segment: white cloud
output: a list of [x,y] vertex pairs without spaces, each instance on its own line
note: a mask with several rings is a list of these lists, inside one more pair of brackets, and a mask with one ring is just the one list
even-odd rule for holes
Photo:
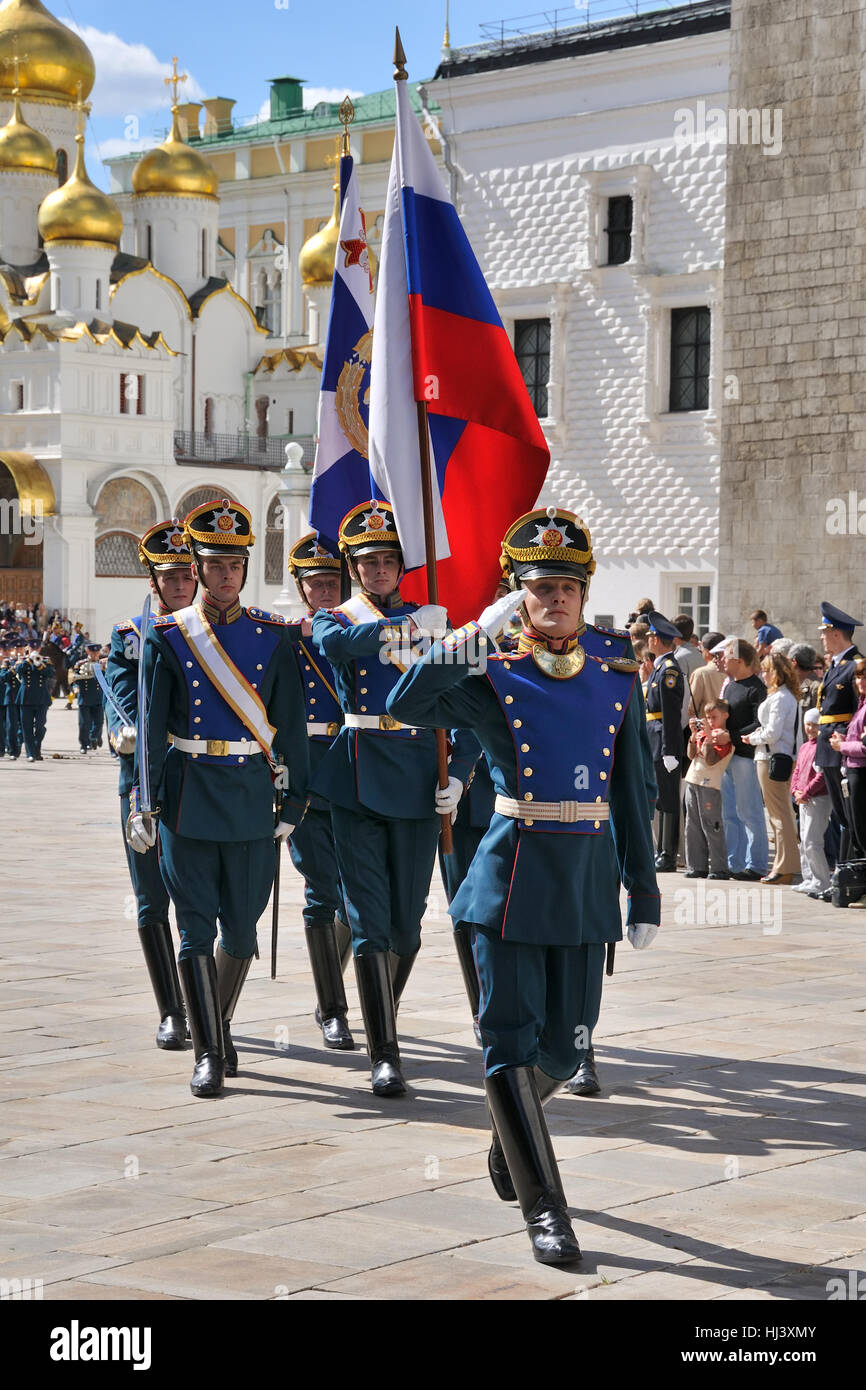
[[328,87],[314,87],[303,88],[303,104],[305,109],[310,109],[320,102],[333,102],[340,103],[347,95],[353,100],[362,96],[363,92],[351,89]]
[[[107,33],[90,26],[72,24],[68,25],[77,31],[92,53],[96,72],[95,86],[91,98],[95,117],[118,116],[130,120],[159,109],[166,110],[170,105],[170,92],[163,79],[171,75],[171,63],[159,60],[150,48],[140,43],[129,43],[112,33]],[[180,100],[201,100],[205,93],[193,76],[179,87]]]
[[[102,162],[115,157],[141,152],[155,147],[158,142],[155,137],[130,141],[120,136],[93,141],[96,159]],[[89,142],[87,148],[88,160],[92,156]]]

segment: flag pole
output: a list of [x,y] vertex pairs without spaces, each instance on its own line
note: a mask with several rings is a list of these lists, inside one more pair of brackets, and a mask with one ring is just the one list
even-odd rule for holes
[[[422,502],[428,603],[438,605],[438,580],[435,547],[435,527],[433,503],[430,441],[426,401],[416,401],[418,429]],[[440,789],[447,788],[449,782],[447,741],[444,729],[435,729],[438,783]],[[406,60],[398,26],[395,30],[394,67],[394,81],[407,81]],[[453,853],[451,813],[441,816],[440,844],[443,855]]]

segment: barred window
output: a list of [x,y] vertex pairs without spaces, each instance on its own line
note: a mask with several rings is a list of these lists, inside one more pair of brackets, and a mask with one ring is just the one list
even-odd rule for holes
[[671,312],[671,340],[669,408],[670,412],[681,411],[707,410],[709,401],[710,337],[710,309],[706,307],[675,308]]
[[142,577],[142,567],[138,557],[138,537],[125,532],[110,532],[97,539],[95,549],[95,573],[97,577]]
[[515,354],[534,408],[538,417],[546,417],[548,413],[548,383],[550,372],[550,319],[523,319],[515,321]]
[[632,249],[633,198],[629,195],[611,197],[607,200],[608,206],[607,228],[608,250],[607,263],[611,265],[624,264],[630,260]]
[[181,521],[195,508],[205,503],[212,501],[220,505],[223,497],[227,495],[224,491],[219,491],[212,486],[196,488],[186,494],[178,504],[176,514]]
[[269,506],[266,521],[265,556],[265,582],[269,584],[282,584],[284,579],[283,568],[284,525],[282,507],[278,496],[274,496]]

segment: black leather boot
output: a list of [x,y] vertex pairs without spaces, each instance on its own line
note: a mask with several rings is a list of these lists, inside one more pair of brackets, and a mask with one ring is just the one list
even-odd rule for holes
[[232,1040],[230,1025],[240,994],[249,972],[253,957],[245,958],[236,958],[228,955],[218,943],[215,953],[219,1000],[222,1025],[226,1077],[236,1077],[238,1070],[238,1056]]
[[400,1059],[396,1028],[396,1019],[388,954],[383,951],[355,956],[355,969],[372,1071],[372,1087],[374,1094],[381,1096],[405,1095],[406,1086],[400,1070]]
[[410,955],[398,955],[393,952],[389,952],[390,968],[395,1015],[398,1011],[401,998],[418,954],[417,950]]
[[[488,1104],[488,1117],[491,1123],[492,1143],[488,1155],[488,1170],[494,1188],[501,1200],[508,1202],[516,1201],[517,1197],[499,1137]],[[551,1077],[535,1066],[533,1073],[539,1098],[542,1103],[553,1095],[562,1085],[561,1081]]]
[[480,1046],[482,1042],[479,1024],[480,990],[472,947],[472,928],[460,923],[454,930],[454,941],[473,1018],[473,1030],[477,1042]]
[[352,936],[351,929],[345,921],[337,914],[334,919],[334,929],[342,972],[344,975],[352,955]]
[[672,813],[659,812],[658,850],[655,860],[655,867],[657,872],[676,872],[676,866],[678,835],[678,817]]
[[161,1020],[156,1036],[157,1047],[167,1050],[184,1050],[186,1038],[186,1022],[183,1000],[181,994],[173,942],[169,922],[139,925],[138,933]]
[[317,997],[316,1018],[322,1028],[323,1040],[326,1047],[339,1050],[354,1050],[354,1041],[347,1025],[347,1005],[338,946],[333,923],[323,923],[319,925],[305,927],[305,934]]
[[574,1077],[566,1082],[563,1089],[570,1094],[581,1096],[597,1095],[601,1089],[594,1061],[594,1049],[590,1046]]
[[184,996],[196,1060],[190,1086],[193,1096],[209,1098],[222,1093],[225,1067],[222,1024],[219,1003],[216,963],[213,956],[190,956],[177,964]]
[[542,1263],[554,1265],[572,1264],[581,1258],[581,1252],[568,1215],[561,1180],[532,1070],[526,1066],[505,1068],[484,1080],[490,1110],[527,1227],[535,1259]]

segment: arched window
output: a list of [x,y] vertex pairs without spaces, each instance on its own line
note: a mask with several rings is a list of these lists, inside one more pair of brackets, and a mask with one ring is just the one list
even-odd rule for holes
[[282,277],[280,271],[275,271],[267,290],[263,320],[263,324],[268,330],[270,336],[276,337],[281,335],[282,307]]
[[139,536],[157,521],[156,508],[151,494],[143,484],[132,478],[120,477],[108,481],[99,493],[96,506],[98,531],[101,535],[111,531],[129,531]]
[[118,531],[110,531],[98,538],[95,547],[95,577],[142,577],[143,568],[138,557],[138,536],[130,533]]
[[68,180],[68,156],[65,149],[61,148],[57,150],[56,161],[56,170],[58,187],[63,185]]
[[283,566],[284,524],[283,509],[278,495],[272,499],[267,512],[265,546],[265,583],[270,584],[284,584]]
[[207,234],[206,229],[202,229],[201,236],[201,275],[203,279],[207,277]]
[[220,505],[222,500],[226,493],[213,486],[196,488],[186,494],[178,504],[176,512],[178,519],[183,520],[194,508],[207,502],[212,501]]

